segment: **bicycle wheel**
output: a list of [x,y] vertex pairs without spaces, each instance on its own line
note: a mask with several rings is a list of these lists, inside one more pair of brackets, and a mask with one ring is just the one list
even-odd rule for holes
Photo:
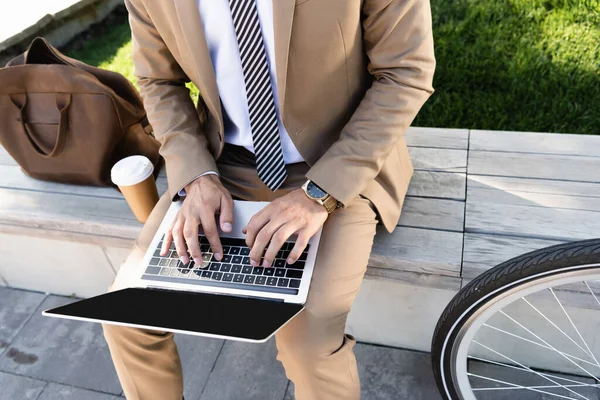
[[597,399],[600,394],[600,328],[600,238],[553,246],[528,253],[505,262],[483,273],[459,291],[442,313],[435,330],[432,342],[432,362],[438,389],[448,399],[456,400],[491,399]]

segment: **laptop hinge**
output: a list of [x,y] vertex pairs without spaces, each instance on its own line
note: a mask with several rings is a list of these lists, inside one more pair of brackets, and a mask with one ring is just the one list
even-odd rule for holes
[[[275,298],[269,298],[257,296],[253,296],[234,294],[230,293],[218,292],[214,293],[189,291],[189,293],[211,294],[227,296],[242,298],[248,298],[268,301],[277,302],[284,302],[284,300]],[[176,290],[172,288],[157,286],[149,285],[145,288],[149,289],[165,291],[176,292],[181,292],[181,290]]]

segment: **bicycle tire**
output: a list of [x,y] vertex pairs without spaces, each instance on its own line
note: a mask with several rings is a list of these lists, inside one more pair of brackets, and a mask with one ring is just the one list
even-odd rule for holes
[[519,256],[504,262],[478,276],[458,292],[449,303],[439,319],[433,334],[431,352],[433,372],[440,393],[446,398],[452,400],[460,399],[452,374],[452,350],[456,344],[455,340],[460,330],[472,315],[482,308],[493,302],[505,292],[519,286],[530,283],[541,276],[547,277],[560,274],[568,268],[593,264],[600,264],[600,239],[591,239],[587,240],[565,243],[533,251]]

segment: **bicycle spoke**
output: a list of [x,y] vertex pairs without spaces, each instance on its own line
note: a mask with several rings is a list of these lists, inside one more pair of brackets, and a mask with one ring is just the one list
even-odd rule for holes
[[[588,351],[587,351],[576,342],[566,333],[552,321],[543,313],[536,308],[533,304],[526,299],[526,296],[521,299],[525,302],[539,314],[555,328],[567,338],[574,344],[582,351],[587,355],[591,357],[592,358],[594,358],[592,354],[588,353]],[[596,361],[596,366],[600,367]]]
[[588,281],[584,281],[584,282],[586,286],[590,292],[590,293],[594,298],[600,307],[600,301],[592,290],[587,282]]
[[580,397],[585,399],[585,397],[574,391],[570,389],[565,387],[552,379],[518,362],[505,355],[490,348],[474,340],[471,342],[477,344],[494,353],[506,359],[511,362],[516,364],[525,369],[551,382]]
[[[471,356],[469,359],[479,361],[496,365],[508,368],[522,371],[531,372],[523,368],[512,365],[499,362]],[[540,374],[551,377],[556,379],[560,379],[569,382],[574,383],[580,386],[598,387],[598,384],[588,384],[584,382],[579,381],[550,374],[547,373],[539,372]],[[565,385],[568,386],[570,385]]]
[[556,295],[553,289],[549,288],[550,291],[560,306],[562,310],[577,333],[579,337],[582,341],[588,350],[589,351],[589,355],[593,358],[596,363],[597,366],[600,367],[600,365],[598,365],[598,361],[594,355],[590,348],[578,329],[575,325],[570,316]]
[[[569,399],[573,398],[554,393],[545,391],[531,387],[527,387],[499,380],[487,377],[481,376],[475,374],[467,373],[467,375],[498,383],[504,384],[515,387],[519,389],[527,390],[536,392],[553,396],[560,398]],[[572,392],[578,395],[584,399],[589,400],[588,398],[581,395],[575,392]],[[474,392],[478,389],[472,389]]]
[[570,362],[587,374],[594,379],[597,377],[591,373],[587,370],[576,363],[571,359],[561,352],[556,349],[547,342],[520,323],[511,317],[502,310],[498,311],[503,315],[508,318],[516,324],[521,327],[534,336],[543,343],[551,348]]
[[553,348],[537,342],[531,340],[512,333],[504,330],[500,328],[484,323],[483,326],[488,327],[495,330],[505,334],[516,338],[536,345],[541,347],[558,353],[579,361],[589,364],[593,366],[597,366],[596,364],[578,357],[572,355]]

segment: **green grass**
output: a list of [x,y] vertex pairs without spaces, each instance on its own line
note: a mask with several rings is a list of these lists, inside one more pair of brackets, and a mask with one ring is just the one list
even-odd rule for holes
[[[413,125],[420,126],[600,134],[600,0],[431,0],[433,13],[437,66],[434,84],[436,92],[423,108]],[[83,44],[79,50],[67,53],[88,63],[119,72],[132,79],[130,32],[126,21],[121,21]],[[193,97],[197,97],[197,91],[191,84]]]

